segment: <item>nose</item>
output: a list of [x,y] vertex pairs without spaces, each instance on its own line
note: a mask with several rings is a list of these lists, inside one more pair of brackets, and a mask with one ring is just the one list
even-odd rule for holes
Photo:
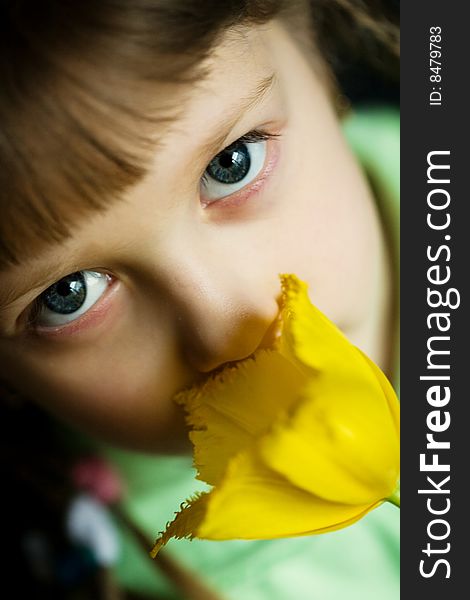
[[217,252],[212,252],[209,248],[196,246],[182,248],[180,243],[177,251],[163,261],[167,265],[171,265],[164,276],[164,289],[184,356],[193,368],[201,372],[208,372],[228,362],[240,360],[247,357],[265,342],[271,327],[278,314],[278,305],[276,299],[278,284],[275,276],[270,279],[257,272],[253,265],[253,260],[243,252],[235,253],[218,245]]

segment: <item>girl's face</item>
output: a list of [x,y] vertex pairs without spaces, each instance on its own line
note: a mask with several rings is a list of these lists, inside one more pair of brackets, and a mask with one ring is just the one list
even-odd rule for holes
[[90,434],[133,448],[162,451],[176,449],[186,438],[181,414],[171,399],[175,392],[228,361],[242,360],[268,341],[278,311],[279,273],[294,273],[309,284],[312,301],[338,325],[349,338],[380,364],[386,353],[383,337],[388,309],[388,276],[381,230],[371,194],[345,142],[321,77],[281,25],[275,23],[240,34],[227,36],[211,60],[209,76],[190,90],[179,118],[174,121],[155,150],[153,166],[146,178],[103,212],[90,215],[67,241],[2,274],[1,290],[16,298],[0,309],[0,375],[19,391]]

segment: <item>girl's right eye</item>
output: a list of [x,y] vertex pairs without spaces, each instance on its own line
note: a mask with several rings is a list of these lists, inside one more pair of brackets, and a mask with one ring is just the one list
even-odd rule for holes
[[201,195],[205,206],[229,196],[250,185],[262,172],[266,162],[268,141],[278,136],[257,130],[253,130],[232,143],[216,155],[207,166],[201,181]]
[[59,327],[77,319],[89,310],[101,297],[107,289],[112,278],[104,273],[92,271],[79,271],[65,276],[45,290],[35,301],[33,321],[34,325],[42,327]]

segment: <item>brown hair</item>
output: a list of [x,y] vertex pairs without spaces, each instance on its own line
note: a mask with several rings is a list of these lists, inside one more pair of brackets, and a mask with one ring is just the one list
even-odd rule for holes
[[[201,76],[200,66],[226,28],[265,22],[283,13],[303,19],[310,31],[307,9],[310,4],[314,34],[328,61],[335,67],[341,55],[351,50],[351,45],[360,52],[360,40],[396,50],[396,30],[378,10],[374,0],[257,0],[204,1],[186,0],[82,0],[78,2],[63,0],[5,0],[0,8],[0,268],[16,263],[26,249],[33,253],[44,241],[59,241],[69,233],[71,225],[91,209],[100,209],[144,176],[149,149],[158,142],[144,133],[145,126],[163,124],[176,116],[175,108],[161,105],[156,85],[189,83]],[[381,53],[367,52],[373,57]]]

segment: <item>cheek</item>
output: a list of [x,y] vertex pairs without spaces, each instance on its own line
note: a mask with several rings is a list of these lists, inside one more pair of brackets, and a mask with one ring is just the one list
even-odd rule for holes
[[188,382],[188,376],[170,345],[166,343],[166,351],[162,354],[158,345],[135,339],[125,344],[113,344],[63,351],[59,356],[58,352],[18,356],[15,362],[12,383],[27,397],[36,402],[60,419],[92,436],[110,443],[133,449],[147,451],[185,451],[187,446],[183,415],[171,399],[175,392]]
[[[351,158],[339,142],[337,147],[334,173],[327,155],[313,168],[301,161],[292,166],[277,191],[278,203],[278,214],[276,219],[272,219],[265,235],[265,248],[269,248],[271,267],[286,272],[292,272],[308,282],[312,301],[342,329],[349,329],[357,326],[367,315],[374,300],[380,274],[383,254],[380,224],[376,212],[373,199],[364,179]],[[275,244],[269,241],[275,239]]]

